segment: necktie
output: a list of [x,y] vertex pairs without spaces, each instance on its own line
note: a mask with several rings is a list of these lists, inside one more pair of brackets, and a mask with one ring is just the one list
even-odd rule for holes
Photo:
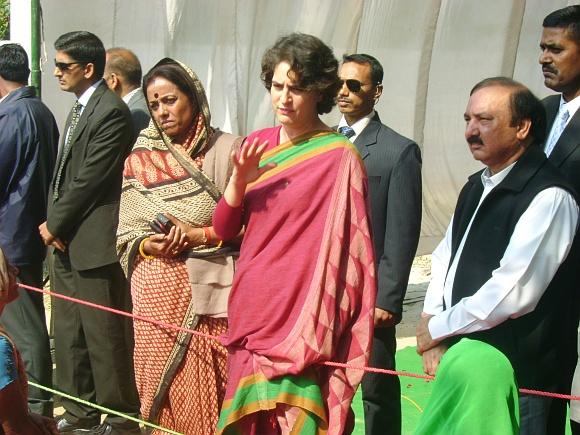
[[556,119],[555,119],[553,128],[551,130],[550,135],[546,143],[545,150],[546,155],[550,156],[559,138],[565,127],[570,115],[568,110],[564,106],[560,111]]
[[342,134],[348,138],[350,138],[355,135],[355,130],[348,126],[341,126],[343,127],[339,127],[338,131]]
[[83,106],[82,104],[77,101],[73,107],[72,110],[71,120],[67,135],[61,154],[61,158],[59,162],[58,168],[53,191],[53,198],[54,200],[58,199],[58,193],[63,169],[66,158],[70,150],[72,141],[72,137],[79,120]]

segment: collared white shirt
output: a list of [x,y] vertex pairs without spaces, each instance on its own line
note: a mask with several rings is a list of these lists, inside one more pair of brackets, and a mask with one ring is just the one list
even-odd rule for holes
[[[79,97],[77,101],[82,105],[81,110],[79,116],[82,116],[82,114],[91,97],[97,88],[103,80],[104,79],[100,79],[92,85]],[[67,140],[70,133],[70,125],[67,131]]]
[[346,120],[344,114],[342,117],[338,125],[337,130],[341,127],[346,126],[350,127],[356,132],[353,136],[348,139],[353,143],[356,139],[364,129],[370,122],[375,115],[375,111],[373,109],[369,114],[360,119],[351,125],[348,124]]
[[140,89],[141,88],[137,87],[122,97],[123,101],[127,104],[128,104],[130,100]]
[[[452,290],[458,263],[474,218],[483,200],[508,174],[513,168],[513,164],[493,176],[486,170],[482,175],[484,190],[482,197],[463,237],[452,264],[448,267],[451,256],[451,242],[453,218],[442,241],[432,254],[432,278],[425,297],[424,312],[434,315],[428,326],[432,338],[439,340],[451,336],[489,329],[511,318],[516,318],[533,311],[557,270],[568,254],[575,235],[578,221],[578,205],[568,192],[558,187],[552,187],[539,192],[518,221],[499,265],[493,272],[491,277],[472,296],[464,298],[452,307]],[[443,311],[443,299],[447,308]]]
[[562,95],[561,94],[560,105],[560,110],[562,109],[562,105],[566,107],[570,115],[566,124],[567,126],[571,119],[573,117],[580,107],[580,96],[575,97],[574,99],[568,102],[565,101]]
[[82,106],[81,114],[83,112],[91,97],[97,88],[101,83],[104,79],[100,79],[88,88],[78,99],[78,101]]
[[[568,102],[564,101],[563,95],[561,95],[559,109],[557,113],[551,128],[546,138],[545,148],[549,146],[549,144],[553,144],[550,149],[545,149],[547,155],[549,156],[553,151],[555,147],[555,144],[569,123],[572,118],[580,107],[580,96],[579,96]],[[556,134],[555,129],[559,128],[559,120],[564,110],[568,111],[569,116],[565,124],[560,133],[553,143],[551,139],[554,134]]]

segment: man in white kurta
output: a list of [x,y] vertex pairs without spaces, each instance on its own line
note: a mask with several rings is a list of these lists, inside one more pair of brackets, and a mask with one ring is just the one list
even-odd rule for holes
[[[488,167],[472,177],[460,195],[455,214],[443,240],[434,252],[432,259],[432,279],[427,292],[422,317],[417,329],[417,349],[422,356],[426,373],[435,374],[440,359],[450,345],[465,335],[489,342],[503,351],[513,364],[518,382],[529,382],[535,385],[519,385],[529,388],[547,385],[553,380],[544,379],[540,363],[537,370],[524,362],[535,352],[543,352],[542,343],[534,342],[536,337],[572,328],[573,321],[566,323],[551,320],[560,309],[555,303],[567,304],[559,292],[558,300],[542,299],[570,250],[578,224],[578,206],[570,187],[546,158],[537,144],[542,142],[545,129],[545,116],[537,99],[522,85],[505,77],[482,80],[472,91],[465,114],[466,127],[465,136],[474,157]],[[520,399],[521,434],[530,433],[532,427],[545,434],[550,400],[523,395]],[[529,324],[535,319],[531,313],[538,310],[537,315],[547,320],[537,328]],[[558,354],[560,348],[554,348],[553,355]],[[494,216],[495,221],[489,222],[489,216]],[[493,231],[497,225],[502,231]]]

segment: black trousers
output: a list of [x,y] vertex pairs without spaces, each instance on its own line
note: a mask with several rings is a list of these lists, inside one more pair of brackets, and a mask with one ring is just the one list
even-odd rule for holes
[[[135,384],[133,368],[133,346],[132,323],[129,318],[53,297],[54,334],[57,388],[71,395],[132,416],[139,416],[139,402]],[[53,291],[66,295],[109,307],[127,311],[131,310],[130,297],[126,280],[120,265],[116,263],[95,269],[84,271],[77,271],[71,266],[68,255],[55,251],[54,256],[52,283]],[[90,407],[63,398],[62,403],[65,409],[65,418],[72,423],[85,422],[100,423],[100,412]],[[134,427],[136,424],[110,414],[106,419],[114,427]]]
[[[4,325],[20,352],[25,365],[26,372],[29,380],[52,389],[52,364],[49,339],[47,328],[42,294],[26,289],[18,288],[19,297],[14,301],[6,306],[0,318],[0,322]],[[53,409],[52,394],[43,390],[29,385],[28,405],[31,411],[43,415],[52,417]],[[19,270],[18,281],[24,284],[42,289],[43,273],[42,262],[30,265],[18,266]]]
[[[400,382],[398,376],[388,375],[368,372],[363,376],[362,385],[362,393],[365,423],[365,434],[370,435],[401,435],[401,395]],[[395,362],[396,344],[396,326],[384,328],[375,328],[370,361],[368,366],[385,369],[394,370],[396,366]]]

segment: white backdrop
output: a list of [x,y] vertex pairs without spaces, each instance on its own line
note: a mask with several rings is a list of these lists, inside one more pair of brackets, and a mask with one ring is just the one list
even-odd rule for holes
[[[314,34],[330,45],[339,59],[343,53],[366,52],[378,58],[385,68],[384,91],[377,109],[386,124],[418,142],[423,152],[423,172],[424,208],[420,253],[429,252],[441,237],[449,221],[459,190],[470,173],[481,168],[472,158],[463,139],[463,113],[471,87],[482,78],[498,75],[511,76],[527,85],[541,98],[549,93],[544,87],[538,62],[541,21],[550,11],[575,3],[559,0],[183,0],[42,0],[46,61],[43,67],[43,98],[55,114],[61,127],[73,102],[73,96],[60,92],[52,75],[54,52],[52,44],[60,34],[74,30],[87,30],[99,35],[106,47],[121,46],[132,49],[141,60],[145,72],[160,58],[167,56],[181,60],[192,67],[206,86],[213,116],[213,125],[238,134],[273,125],[275,121],[266,92],[259,79],[261,54],[280,35],[294,31]],[[27,14],[13,11],[11,27],[13,40],[29,45]],[[337,123],[339,112],[335,110],[324,119],[330,124]],[[12,0],[13,10],[22,6],[27,0]]]

